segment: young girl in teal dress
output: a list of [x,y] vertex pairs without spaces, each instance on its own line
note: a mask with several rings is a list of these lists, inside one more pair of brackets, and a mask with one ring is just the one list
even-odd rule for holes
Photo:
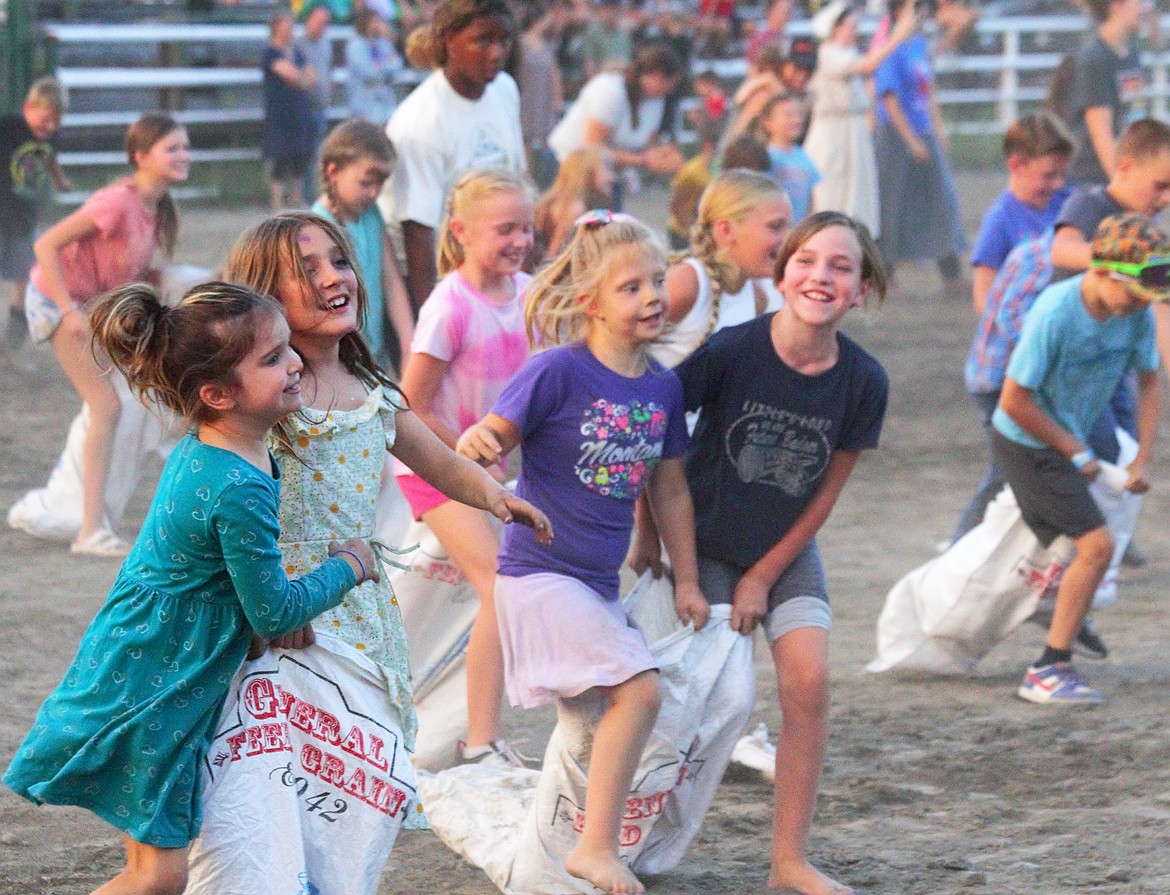
[[360,538],[323,545],[315,569],[290,582],[277,544],[281,472],[266,446],[267,431],[284,416],[300,409],[302,361],[291,347],[288,324],[278,303],[243,286],[214,282],[190,290],[175,309],[164,308],[150,286],[128,286],[107,296],[90,313],[94,339],[136,390],[191,421],[193,429],[172,452],[140,534],[107,599],[87,631],[63,682],[44,704],[3,779],[12,790],[35,802],[83,806],[124,832],[128,867],[96,893],[182,893],[186,884],[186,847],[202,829],[201,768],[232,680],[255,632],[272,638],[298,629],[319,613],[338,604],[348,590],[379,577],[373,554]]
[[[311,213],[287,213],[267,220],[239,239],[230,256],[225,276],[277,297],[288,315],[292,344],[304,360],[303,387],[306,410],[285,420],[273,447],[287,481],[281,507],[282,548],[290,575],[307,569],[329,540],[342,534],[369,539],[374,534],[375,506],[387,449],[433,487],[455,500],[490,512],[505,522],[518,521],[535,527],[536,540],[548,544],[553,533],[545,515],[501,487],[486,470],[454,453],[407,405],[405,399],[374,360],[358,329],[366,311],[366,292],[345,237],[333,224]],[[405,746],[413,752],[416,723],[401,612],[386,582],[355,588],[340,606],[316,618],[312,627],[330,632],[373,661],[384,671],[389,698],[401,717]],[[301,645],[313,638],[306,630],[295,644],[284,640],[280,645]]]

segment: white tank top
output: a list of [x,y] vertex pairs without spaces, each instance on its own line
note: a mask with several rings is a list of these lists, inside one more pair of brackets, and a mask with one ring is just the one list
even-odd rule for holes
[[[697,258],[689,257],[683,260],[695,271],[698,281],[698,290],[694,304],[685,316],[675,324],[670,324],[662,334],[650,347],[650,355],[666,367],[673,368],[693,352],[708,334],[714,298],[711,280],[703,264]],[[770,282],[748,280],[738,292],[724,294],[720,302],[717,320],[712,332],[749,321],[756,316],[756,286],[759,286],[765,300],[765,312],[776,310],[783,306],[783,298]]]

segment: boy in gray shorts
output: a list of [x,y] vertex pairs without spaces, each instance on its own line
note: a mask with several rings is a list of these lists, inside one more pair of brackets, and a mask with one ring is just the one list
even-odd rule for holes
[[1101,469],[1085,438],[1123,376],[1131,369],[1138,373],[1138,455],[1128,468],[1127,490],[1139,494],[1149,489],[1145,474],[1159,420],[1158,363],[1152,302],[1170,299],[1170,240],[1143,215],[1127,214],[1106,218],[1095,232],[1089,271],[1046,288],[1028,313],[1018,345],[1012,353],[999,405],[993,416],[995,452],[1027,523],[1045,546],[1061,534],[1073,539],[1076,553],[1061,579],[1044,654],[1029,667],[1017,695],[1033,703],[1098,703],[1102,696],[1085,681],[1071,664],[1071,645],[1112,558],[1115,545],[1088,487]]

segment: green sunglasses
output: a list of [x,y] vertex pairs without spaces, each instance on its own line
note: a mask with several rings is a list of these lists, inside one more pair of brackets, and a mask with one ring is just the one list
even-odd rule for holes
[[1090,266],[1115,272],[1136,280],[1144,287],[1158,291],[1165,291],[1170,288],[1170,255],[1149,256],[1144,262],[1131,263],[1101,259],[1090,260]]

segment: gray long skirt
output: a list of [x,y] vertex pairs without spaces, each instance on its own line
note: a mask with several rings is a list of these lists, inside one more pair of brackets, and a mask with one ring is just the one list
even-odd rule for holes
[[890,125],[879,123],[876,135],[875,146],[879,185],[881,222],[879,244],[884,259],[890,266],[901,261],[940,260],[963,252],[967,244],[960,216],[956,189],[946,158],[933,134],[922,138],[931,150],[931,159],[925,163],[915,160],[904,142]]

